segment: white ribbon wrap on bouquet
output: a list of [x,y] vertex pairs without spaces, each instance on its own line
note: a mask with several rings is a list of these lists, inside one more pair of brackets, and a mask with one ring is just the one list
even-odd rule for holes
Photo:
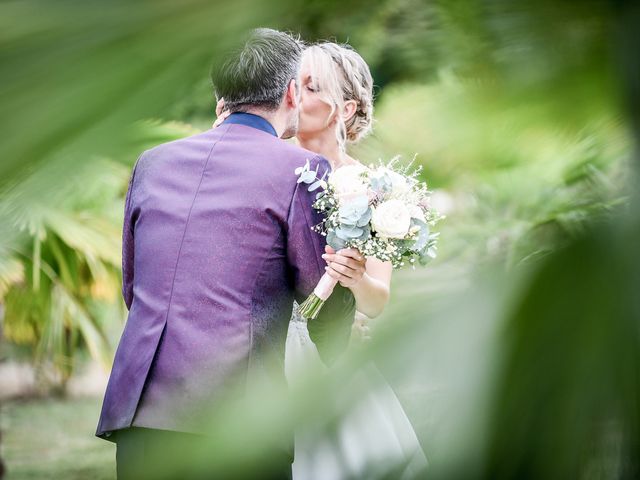
[[315,288],[313,293],[319,298],[323,301],[325,301],[329,298],[338,282],[332,277],[326,273],[324,273],[319,282]]

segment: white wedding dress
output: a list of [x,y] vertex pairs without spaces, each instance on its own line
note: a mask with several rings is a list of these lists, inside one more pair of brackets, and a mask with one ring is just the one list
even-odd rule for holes
[[[371,478],[371,471],[384,475],[391,469],[398,475],[393,478],[405,479],[413,478],[425,469],[427,462],[413,428],[396,395],[378,370],[371,364],[356,373],[353,381],[358,383],[362,394],[361,399],[344,417],[333,435],[320,433],[311,426],[304,425],[304,431],[297,431],[295,438],[295,460],[293,464],[293,480],[338,480],[358,478]],[[299,316],[296,304],[289,328],[286,344],[285,369],[288,381],[293,382],[308,368],[314,369],[327,368],[322,362],[315,346],[309,336],[306,322]]]

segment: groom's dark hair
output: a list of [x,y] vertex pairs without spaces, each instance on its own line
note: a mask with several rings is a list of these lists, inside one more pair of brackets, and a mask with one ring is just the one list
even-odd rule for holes
[[256,107],[267,110],[274,110],[278,108],[284,96],[290,82],[297,75],[304,44],[289,34],[266,28],[260,28],[253,30],[240,49],[234,50],[226,59],[220,68],[212,70],[211,74],[216,98],[224,98],[225,108],[232,112],[244,111]]

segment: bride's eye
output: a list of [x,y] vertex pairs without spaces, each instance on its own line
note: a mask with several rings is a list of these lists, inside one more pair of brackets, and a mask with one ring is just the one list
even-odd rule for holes
[[306,87],[308,91],[315,93],[319,91],[319,89],[315,86],[312,84],[307,84]]

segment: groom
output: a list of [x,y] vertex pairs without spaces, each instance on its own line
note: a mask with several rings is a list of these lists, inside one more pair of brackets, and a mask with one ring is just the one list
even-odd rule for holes
[[[285,33],[258,28],[240,51],[230,57],[214,78],[217,96],[223,97],[231,114],[220,127],[143,152],[134,169],[126,197],[123,242],[123,296],[130,313],[113,364],[96,435],[116,442],[118,478],[138,476],[145,463],[153,462],[151,441],[166,438],[194,440],[200,432],[197,406],[224,398],[231,385],[258,379],[284,384],[283,360],[286,335],[294,298],[301,302],[313,289],[324,272],[324,239],[311,228],[321,220],[311,206],[315,196],[299,183],[293,170],[309,161],[321,174],[330,168],[326,159],[281,140],[296,135],[298,116],[298,98],[296,81],[302,49],[301,44]],[[347,289],[337,289],[315,322],[345,325],[348,332],[354,313],[354,298]],[[290,478],[292,455],[288,444],[272,469],[259,478]]]

